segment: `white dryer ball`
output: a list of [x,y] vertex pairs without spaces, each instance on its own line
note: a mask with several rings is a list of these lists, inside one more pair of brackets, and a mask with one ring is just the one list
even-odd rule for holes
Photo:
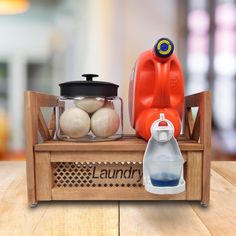
[[87,135],[90,130],[90,118],[88,114],[84,111],[82,109],[76,108],[71,108],[66,110],[65,110],[61,116],[60,117],[60,127],[65,135],[67,135],[72,138],[79,138],[84,136]]
[[86,97],[88,98],[84,98],[80,100],[78,99],[74,101],[74,102],[77,107],[82,109],[87,112],[91,114],[92,113],[93,113],[103,106],[105,100],[102,98],[96,99],[98,98],[92,98]]
[[110,109],[114,109],[114,103],[111,101],[106,100],[103,107],[110,108]]
[[116,133],[119,127],[120,123],[120,119],[118,114],[113,109],[105,107],[102,108],[95,112],[91,118],[91,129],[94,134],[98,137],[106,138],[107,137],[111,136]]

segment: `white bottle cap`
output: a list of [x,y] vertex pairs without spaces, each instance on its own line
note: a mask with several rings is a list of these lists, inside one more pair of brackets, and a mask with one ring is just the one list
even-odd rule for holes
[[152,136],[156,141],[161,142],[166,142],[170,140],[173,137],[174,133],[174,127],[172,123],[167,119],[165,119],[165,117],[163,113],[160,114],[160,119],[154,121],[151,127],[151,132]]

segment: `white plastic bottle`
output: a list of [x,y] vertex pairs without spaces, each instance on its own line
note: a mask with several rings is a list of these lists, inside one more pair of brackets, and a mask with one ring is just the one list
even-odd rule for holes
[[184,160],[181,153],[177,142],[173,135],[174,133],[174,128],[172,124],[169,120],[165,119],[164,114],[161,114],[159,119],[152,124],[151,131],[152,136],[149,140],[144,156],[143,167],[143,176],[145,189],[149,192],[157,194],[174,194],[179,193],[185,191],[185,182],[183,178],[183,168]]

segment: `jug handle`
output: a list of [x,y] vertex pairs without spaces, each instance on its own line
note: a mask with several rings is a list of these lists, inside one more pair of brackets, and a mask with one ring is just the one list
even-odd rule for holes
[[170,100],[169,81],[169,76],[170,64],[171,60],[169,60],[164,63],[158,62],[154,62],[155,66],[155,84],[153,101],[152,106],[158,108],[165,108],[170,107]]

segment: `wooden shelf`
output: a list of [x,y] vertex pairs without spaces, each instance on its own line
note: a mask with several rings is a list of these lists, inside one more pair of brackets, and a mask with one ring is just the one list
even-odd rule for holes
[[[31,92],[29,91],[25,93],[25,121],[27,160],[27,169],[28,195],[29,203],[34,206],[39,201],[62,200],[186,200],[190,201],[195,200],[200,201],[205,205],[209,204],[210,181],[211,137],[211,99],[210,92],[205,92],[185,97],[184,135],[178,138],[178,143],[185,161],[183,170],[186,183],[186,191],[177,195],[157,195],[146,192],[143,185],[143,167],[142,165],[144,152],[146,148],[147,142],[134,136],[128,136],[124,135],[122,139],[114,141],[96,142],[70,142],[53,140],[56,130],[55,109],[58,105],[56,96]],[[49,124],[46,123],[41,110],[42,107],[51,107],[51,116]],[[198,112],[194,119],[192,107],[198,107]],[[38,135],[40,133],[43,143],[39,143]]]
[[119,200],[136,200],[134,201],[145,200],[186,200],[186,192],[178,193],[180,194],[170,195],[157,195],[146,192],[143,187],[137,187],[139,188],[131,187],[132,188],[126,187],[119,188],[111,187],[85,187],[78,191],[78,188],[64,188],[63,190],[60,188],[53,188],[52,191],[52,200],[105,200],[103,199],[110,200],[117,200],[117,196],[119,196]]
[[[58,151],[62,152],[71,151],[90,151],[88,152],[95,151],[97,152],[102,151],[139,151],[145,151],[147,143],[142,139],[139,139],[134,136],[124,136],[122,139],[114,141],[98,142],[83,142],[79,143],[75,142],[57,141],[58,140],[50,141],[46,141],[43,143],[34,145],[34,150],[37,151]],[[186,151],[190,150],[195,151],[202,151],[203,149],[203,144],[197,143],[196,141],[192,140],[182,140],[178,141],[181,151]]]

